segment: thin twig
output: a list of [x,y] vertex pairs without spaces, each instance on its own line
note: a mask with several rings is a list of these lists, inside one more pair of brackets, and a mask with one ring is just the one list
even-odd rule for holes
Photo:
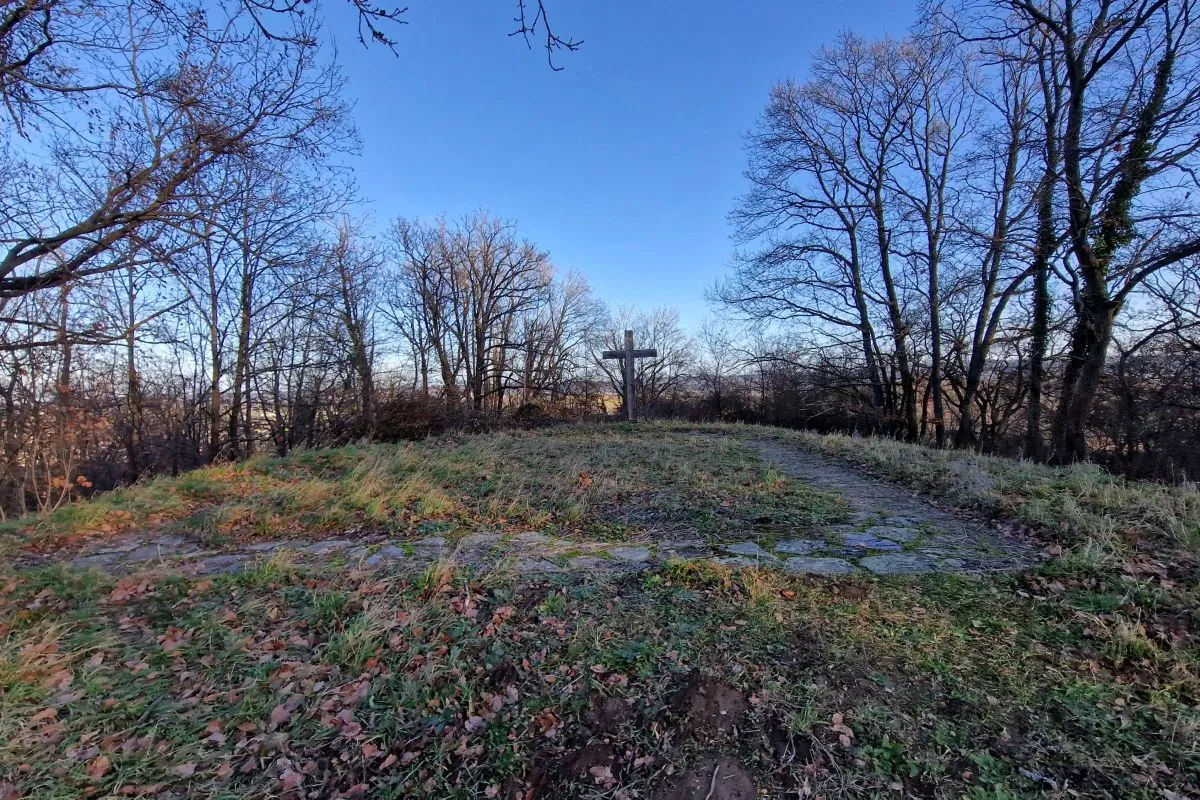
[[704,800],[711,800],[716,787],[721,765],[720,765],[719,761],[714,769],[710,784],[709,790],[705,796]]

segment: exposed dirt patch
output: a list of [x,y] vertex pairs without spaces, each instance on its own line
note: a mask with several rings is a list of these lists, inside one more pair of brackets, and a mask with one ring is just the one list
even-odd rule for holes
[[605,734],[614,732],[624,724],[634,718],[634,711],[632,703],[626,699],[613,697],[603,697],[598,695],[593,697],[591,705],[583,717],[585,721],[597,734]]
[[790,730],[786,723],[781,717],[775,716],[770,720],[766,731],[768,743],[771,751],[777,762],[782,766],[806,764],[811,763],[813,756],[811,738],[807,735]]
[[817,629],[808,624],[801,623],[794,626],[787,634],[787,639],[790,646],[789,653],[780,657],[794,668],[799,669],[816,666],[821,663],[825,650],[821,634]]
[[833,591],[837,596],[848,599],[857,600],[865,598],[868,593],[866,588],[852,583],[844,582],[833,583]]
[[515,684],[520,680],[520,675],[518,670],[511,662],[505,661],[492,668],[488,673],[488,682],[493,688],[502,689]]
[[676,693],[670,703],[671,709],[687,722],[687,728],[694,732],[710,735],[730,733],[740,724],[748,708],[747,702],[742,693],[722,683],[712,676],[693,674],[681,690]]
[[753,800],[757,795],[755,784],[737,761],[727,758],[706,758],[701,760],[676,780],[665,787],[655,796],[659,800]]
[[525,774],[521,777],[514,775],[507,778],[501,789],[501,797],[540,797],[555,770],[554,756],[542,749],[535,754],[526,765]]
[[616,773],[616,750],[611,744],[601,742],[588,744],[563,756],[558,771],[558,777],[565,779],[579,780],[602,778],[606,775],[610,777]]
[[527,614],[541,604],[551,592],[551,587],[547,584],[537,583],[523,586],[512,604],[523,614]]

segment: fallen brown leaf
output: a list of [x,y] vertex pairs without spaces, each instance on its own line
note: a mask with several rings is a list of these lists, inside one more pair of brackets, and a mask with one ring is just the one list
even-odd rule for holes
[[101,778],[111,770],[111,763],[108,757],[100,755],[87,764],[86,773],[90,778],[95,779]]
[[267,730],[272,731],[291,720],[291,712],[285,705],[281,704],[273,708],[268,717],[267,726]]
[[32,724],[37,724],[45,721],[55,719],[58,714],[57,708],[49,707],[33,715],[28,721]]

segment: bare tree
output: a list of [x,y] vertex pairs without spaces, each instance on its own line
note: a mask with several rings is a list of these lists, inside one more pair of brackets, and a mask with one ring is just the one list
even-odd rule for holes
[[[151,16],[154,27],[164,33],[200,19],[200,12],[184,3],[141,0],[18,0],[4,4],[0,12],[0,98],[11,122],[19,127],[28,117],[47,119],[59,106],[76,102],[90,93],[125,86],[121,80],[89,69],[80,69],[81,59],[97,66],[122,49],[124,42],[96,20],[125,20],[129,15]],[[307,49],[317,44],[317,32],[310,22],[312,5],[306,0],[239,0],[233,11],[249,19],[252,31],[267,40]],[[578,51],[583,41],[555,32],[546,1],[516,0],[516,28],[508,35],[522,37],[527,46],[540,39],[552,69],[562,69],[553,62],[556,53]],[[394,51],[397,45],[395,30],[405,23],[406,7],[381,5],[369,0],[346,0],[357,16],[357,38],[361,44],[380,44]]]
[[330,275],[335,284],[333,294],[337,299],[337,311],[348,342],[346,358],[357,388],[360,435],[368,436],[374,433],[376,418],[376,404],[374,378],[375,345],[374,312],[377,301],[376,287],[379,281],[383,264],[382,254],[360,229],[354,228],[344,219],[338,226],[336,240],[328,249],[326,256],[330,265]]
[[1133,0],[1099,3],[1069,0],[1049,5],[1026,0],[1008,0],[1002,5],[1011,12],[1000,30],[1016,37],[1036,28],[1054,55],[1052,64],[1062,70],[1044,74],[1054,92],[1062,84],[1063,126],[1059,147],[1067,205],[1066,234],[1071,258],[1068,263],[1076,318],[1060,390],[1052,437],[1053,459],[1063,461],[1079,460],[1088,454],[1085,427],[1099,390],[1115,321],[1122,308],[1147,278],[1200,252],[1200,238],[1194,231],[1198,213],[1187,192],[1196,188],[1196,162],[1200,141],[1200,44],[1194,19],[1198,9],[1194,0]]
[[742,358],[736,345],[736,334],[729,324],[714,318],[709,318],[702,324],[699,335],[699,355],[696,366],[696,376],[701,386],[711,399],[713,417],[718,420],[724,419],[728,401],[728,386],[736,374]]
[[[970,112],[962,91],[955,92],[948,79],[958,70],[953,53],[936,41],[917,40],[869,42],[847,35],[815,58],[812,79],[802,86],[786,81],[775,88],[758,132],[751,137],[749,177],[754,187],[732,215],[742,241],[751,247],[735,277],[717,292],[718,298],[757,319],[799,321],[818,337],[843,346],[853,336],[867,366],[873,405],[890,411],[907,439],[919,438],[916,324],[923,304],[929,323],[935,379],[934,405],[940,405],[941,340],[938,278],[944,241],[950,226],[947,212],[955,149],[960,147]],[[883,379],[887,361],[896,369],[900,398],[892,401],[892,387]],[[890,340],[890,350],[881,346],[880,328]]]
[[1025,262],[1028,253],[1026,224],[1034,203],[1034,191],[1030,184],[1036,158],[1030,143],[1032,129],[1041,109],[1036,109],[1036,62],[1028,49],[1012,53],[1002,49],[977,53],[970,89],[987,111],[977,125],[992,119],[980,132],[958,191],[977,199],[960,209],[959,221],[965,232],[964,266],[947,297],[949,303],[963,307],[961,344],[953,349],[959,361],[953,381],[957,395],[958,422],[954,442],[959,447],[977,446],[980,395],[997,340],[1007,329],[1009,305],[1027,286],[1031,273]]
[[420,312],[424,336],[439,360],[443,387],[452,403],[458,399],[460,373],[463,392],[474,411],[502,409],[504,374],[510,367],[510,353],[525,349],[521,327],[514,321],[538,309],[553,278],[548,255],[516,236],[515,224],[478,212],[449,227],[442,219],[431,226],[400,220],[393,227],[393,237],[400,255],[399,276],[406,287],[402,295],[413,300],[400,303]]
[[547,286],[544,301],[534,314],[525,315],[522,325],[524,346],[519,354],[520,361],[518,372],[522,403],[529,403],[543,397],[550,405],[558,404],[571,394],[573,388],[585,381],[591,360],[588,348],[605,320],[603,307],[593,296],[586,280],[577,273],[572,272]]
[[150,241],[182,212],[186,184],[227,159],[285,147],[315,153],[341,140],[344,107],[336,97],[337,72],[321,68],[306,49],[290,44],[264,49],[261,38],[246,34],[244,15],[206,17],[208,25],[190,23],[163,30],[161,17],[132,5],[119,22],[103,18],[104,34],[123,45],[125,84],[89,93],[90,112],[107,134],[99,143],[77,138],[69,128],[50,136],[50,170],[26,161],[17,164],[0,197],[4,225],[0,232],[0,298],[12,298],[123,267],[109,253],[130,243]]

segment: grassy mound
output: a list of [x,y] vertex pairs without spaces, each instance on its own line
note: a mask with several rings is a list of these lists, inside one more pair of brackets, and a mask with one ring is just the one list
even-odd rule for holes
[[843,513],[837,498],[773,475],[739,440],[771,434],[851,460],[894,479],[1037,526],[1064,554],[1023,574],[824,579],[682,561],[623,578],[481,574],[436,565],[420,576],[297,566],[281,556],[243,573],[201,580],[159,571],[114,579],[58,567],[0,575],[0,796],[571,798],[717,798],[750,788],[770,797],[1171,798],[1200,793],[1200,591],[1189,526],[1196,524],[1194,491],[1116,482],[1085,469],[1060,470],[873,441],[738,428],[692,432],[684,426],[614,426],[305,453],[160,480],[14,526],[17,547],[42,546],[116,529],[214,523],[210,536],[263,538],[346,524],[387,526],[399,534],[479,524],[646,536],[679,524],[715,534],[764,508],[818,527]]
[[102,537],[123,531],[151,529],[198,535],[214,545],[233,540],[316,536],[358,527],[399,535],[455,532],[474,529],[552,530],[556,533],[618,538],[673,529],[714,536],[766,514],[797,526],[835,521],[845,510],[837,496],[784,480],[763,464],[737,437],[697,436],[662,426],[612,426],[567,427],[550,434],[518,431],[487,436],[433,439],[418,443],[358,446],[299,452],[284,458],[263,457],[196,470],[177,478],[161,477],[35,518],[10,521],[0,531],[50,546],[85,537]]

